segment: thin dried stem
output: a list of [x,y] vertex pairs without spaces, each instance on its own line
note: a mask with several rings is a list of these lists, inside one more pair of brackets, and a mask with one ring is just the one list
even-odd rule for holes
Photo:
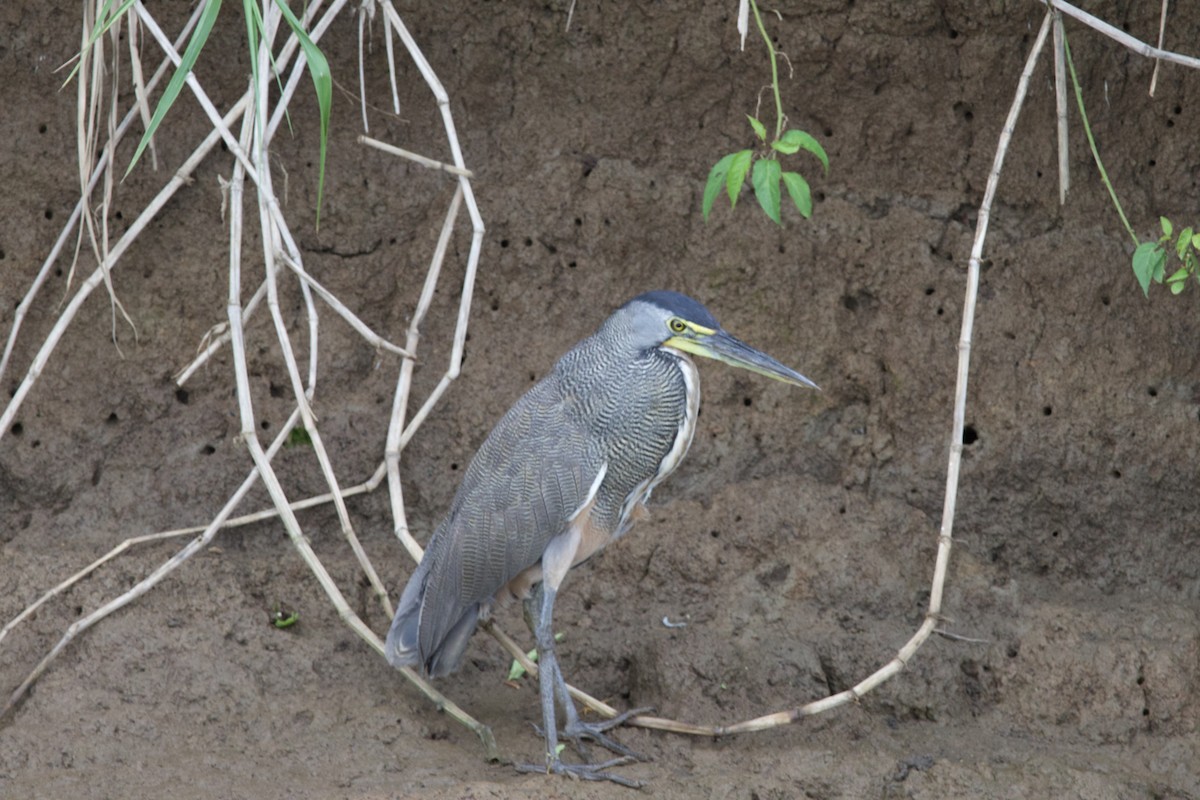
[[[1158,49],[1162,49],[1164,42],[1166,22],[1168,13],[1169,0],[1162,0],[1161,6],[1159,36],[1157,42]],[[1156,85],[1161,65],[1161,59],[1155,58],[1155,64],[1149,89],[1149,96],[1153,97],[1155,93]]]
[[1192,68],[1200,68],[1200,58],[1180,54],[1151,46],[1117,28],[1063,0],[1041,0],[1046,4],[1061,11],[1124,46],[1143,56],[1179,64]]
[[1061,13],[1057,10],[1053,10],[1053,39],[1058,154],[1060,206],[1065,204],[1070,184],[1068,126],[1067,110],[1068,106],[1068,93],[1063,23]]
[[[25,317],[80,219],[87,204],[87,200],[109,167],[110,148],[106,148],[92,170],[87,181],[83,185],[81,195],[50,252],[15,312],[3,355],[0,359],[0,379],[4,375]],[[137,117],[138,111],[132,108],[116,128],[114,138],[119,142]],[[198,20],[204,6],[199,6],[187,22],[176,41],[176,48],[184,41]],[[157,69],[146,87],[147,92],[152,91],[167,72],[169,61],[164,61]]]
[[417,154],[407,150],[383,142],[365,135],[359,135],[358,142],[397,156],[405,158],[432,169],[442,170],[450,173],[468,178],[474,178],[473,174],[468,170]]

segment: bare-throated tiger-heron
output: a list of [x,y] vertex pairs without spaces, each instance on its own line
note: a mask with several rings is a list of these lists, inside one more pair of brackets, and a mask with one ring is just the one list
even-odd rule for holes
[[[508,595],[528,599],[535,586],[540,599],[534,631],[539,654],[540,696],[546,746],[545,765],[521,767],[633,785],[637,783],[607,770],[633,755],[604,733],[629,715],[597,724],[580,721],[555,656],[552,615],[555,598],[567,572],[627,532],[657,485],[679,466],[693,439],[699,408],[699,376],[691,354],[718,360],[791,384],[817,388],[811,380],[728,334],[701,302],[672,291],[655,291],[635,297],[612,314],[595,333],[574,346],[499,421],[471,461],[447,515],[432,536],[422,560],[404,590],[386,642],[386,656],[394,666],[414,666],[430,678],[457,671],[478,621],[489,613],[494,602]],[[580,739],[590,739],[622,756],[602,764],[566,763],[559,756],[558,735],[573,741],[584,757]],[[556,724],[556,697],[566,717],[561,731]]]

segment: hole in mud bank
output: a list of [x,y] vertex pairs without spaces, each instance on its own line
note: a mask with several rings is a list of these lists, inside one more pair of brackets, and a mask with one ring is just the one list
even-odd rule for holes
[[964,445],[970,445],[978,441],[979,437],[978,433],[972,425],[966,425],[963,430],[962,441]]
[[23,432],[23,424],[20,422],[14,422],[10,429],[11,433],[15,436],[20,436]]
[[1152,386],[1147,388],[1147,394],[1151,397],[1157,397],[1158,391],[1156,387]]
[[927,296],[933,295],[935,292],[935,288],[933,287],[928,287],[924,290],[924,294]]
[[201,449],[201,453],[204,455],[210,455],[215,453],[215,447],[210,444],[205,444]]
[[1053,410],[1051,406],[1048,405],[1043,407],[1042,411],[1044,416],[1052,416]]
[[499,242],[501,248],[507,248],[509,245],[509,240],[507,239],[503,239]]
[[267,420],[263,419],[260,423],[260,428],[264,430],[269,430],[272,424]]
[[743,400],[743,404],[746,408],[752,406],[752,398],[746,396]]
[[1019,654],[1019,647],[1016,645],[1010,645],[1006,650],[1006,654],[1008,658],[1016,658]]
[[450,466],[451,471],[457,471],[458,469],[458,464],[456,463],[451,463]]
[[713,530],[710,532],[710,536],[715,539],[720,537],[720,532],[717,530]]
[[54,218],[54,213],[52,209],[45,209],[44,214],[44,219],[50,220]]
[[1114,479],[1121,479],[1122,475],[1121,471],[1117,469],[1113,469],[1111,474]]
[[118,415],[113,411],[106,419],[106,423],[110,425],[115,424],[119,421]]
[[188,390],[181,388],[175,392],[175,397],[178,402],[185,405],[189,403],[190,396]]

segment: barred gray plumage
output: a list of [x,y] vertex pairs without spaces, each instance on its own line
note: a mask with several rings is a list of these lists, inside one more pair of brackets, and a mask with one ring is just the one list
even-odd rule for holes
[[698,413],[699,377],[689,353],[722,360],[786,382],[816,388],[810,380],[728,335],[701,303],[675,292],[650,292],[625,303],[592,335],[563,355],[548,374],[515,403],[493,429],[467,468],[448,514],[431,537],[424,556],[404,590],[386,642],[385,655],[394,666],[413,666],[435,678],[457,670],[478,621],[506,590],[523,596],[539,581],[542,600],[536,635],[541,656],[541,695],[549,769],[592,779],[626,780],[587,765],[563,764],[557,752],[554,698],[557,691],[567,716],[564,736],[591,738],[620,753],[630,753],[603,734],[610,723],[582,723],[569,700],[555,656],[550,620],[554,597],[566,572],[626,532],[653,489],[677,467],[691,443]]

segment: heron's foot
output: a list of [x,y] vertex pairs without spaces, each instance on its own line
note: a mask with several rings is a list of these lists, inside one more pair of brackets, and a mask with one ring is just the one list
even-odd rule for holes
[[597,781],[609,781],[628,788],[639,789],[645,786],[642,782],[606,771],[612,768],[634,762],[635,758],[628,756],[622,756],[597,764],[565,764],[557,756],[548,756],[546,765],[528,764],[515,764],[516,771],[524,773],[537,773],[565,775],[574,779]]
[[583,744],[583,740],[589,740],[620,756],[640,761],[648,761],[649,759],[637,753],[608,736],[608,731],[625,723],[628,719],[654,710],[650,706],[626,711],[610,719],[594,722],[585,722],[576,718],[569,720],[560,733],[561,738],[570,740],[583,758],[588,759],[586,748]]

